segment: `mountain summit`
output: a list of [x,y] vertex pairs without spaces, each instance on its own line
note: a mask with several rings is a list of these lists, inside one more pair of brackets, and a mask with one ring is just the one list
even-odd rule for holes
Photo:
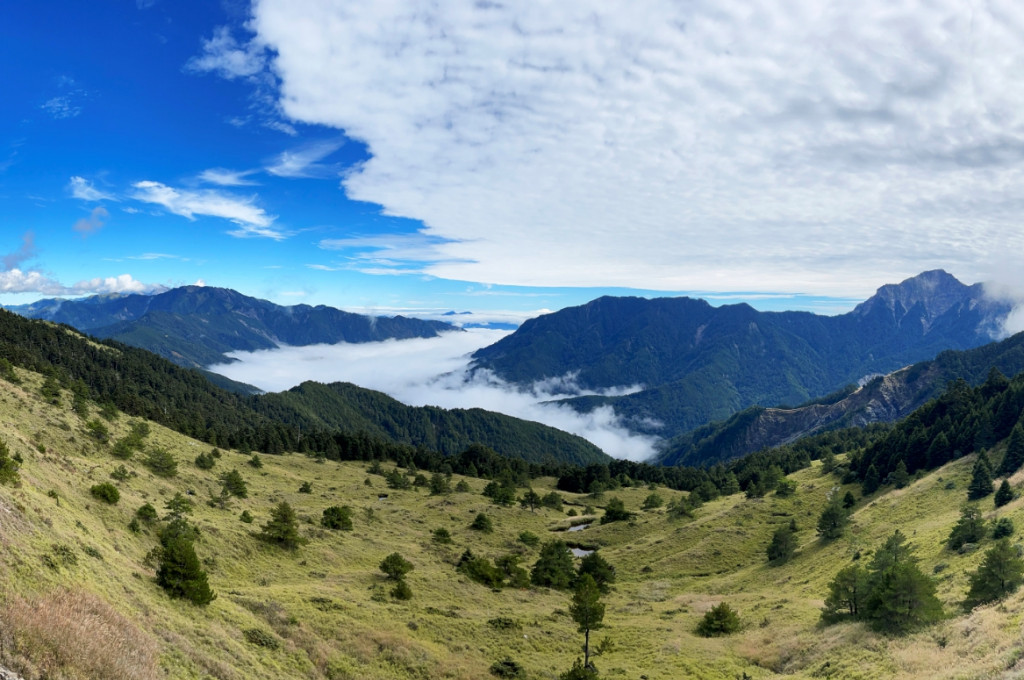
[[713,307],[705,301],[686,297],[657,299],[607,297],[530,320],[514,333],[474,354],[474,366],[518,384],[571,375],[582,389],[596,390],[641,384],[642,391],[619,397],[580,397],[569,402],[583,410],[611,404],[634,430],[671,437],[753,405],[797,404],[828,394],[867,375],[886,373],[949,349],[968,349],[990,342],[1009,309],[1007,304],[986,298],[981,285],[966,286],[945,271],[934,270],[881,289],[846,315],[825,316],[804,312],[760,312],[745,304]]
[[198,367],[231,361],[225,353],[274,348],[281,344],[301,346],[322,343],[361,343],[381,340],[436,337],[439,333],[460,330],[447,323],[402,317],[376,317],[348,312],[325,306],[280,306],[265,300],[249,297],[230,289],[200,286],[184,286],[155,295],[105,295],[76,300],[51,299],[9,309],[24,316],[63,323],[100,338],[111,339],[155,352],[183,366]]

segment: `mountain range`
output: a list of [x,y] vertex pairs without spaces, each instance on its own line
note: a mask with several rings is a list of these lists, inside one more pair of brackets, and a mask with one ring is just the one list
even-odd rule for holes
[[745,304],[712,306],[702,299],[607,297],[529,320],[514,333],[473,354],[473,370],[488,370],[518,386],[553,378],[572,379],[580,389],[598,391],[627,385],[641,388],[623,396],[580,396],[566,401],[582,412],[610,404],[632,430],[672,438],[755,405],[801,404],[873,375],[884,374],[950,349],[970,349],[994,340],[1011,306],[986,296],[981,284],[967,286],[943,270],[933,270],[895,284],[886,285],[849,313],[830,317],[806,312],[760,312]]
[[282,306],[228,289],[202,286],[183,286],[156,295],[120,294],[96,296],[73,300],[49,299],[7,309],[26,317],[63,323],[102,339],[110,339],[152,351],[182,366],[198,368],[233,361],[226,353],[276,348],[281,344],[299,346],[326,343],[362,343],[393,339],[429,338],[445,332],[459,332],[459,328],[448,323],[402,317],[370,316],[343,311],[332,307],[302,305]]

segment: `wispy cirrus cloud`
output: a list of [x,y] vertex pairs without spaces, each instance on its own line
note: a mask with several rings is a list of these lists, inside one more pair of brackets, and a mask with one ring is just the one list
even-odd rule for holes
[[263,71],[266,63],[265,49],[255,42],[240,44],[233,36],[229,27],[219,27],[211,38],[203,40],[201,53],[187,62],[186,69],[197,72],[214,72],[223,77],[230,79],[252,77]]
[[192,220],[199,216],[208,216],[227,219],[239,227],[226,233],[241,238],[259,237],[282,241],[291,234],[273,226],[277,216],[270,215],[256,204],[257,196],[239,196],[217,190],[189,190],[175,188],[159,182],[147,181],[135,182],[132,199],[161,206],[170,212]]
[[884,282],[941,265],[966,280],[984,279],[994,253],[1024,251],[1018,190],[1024,180],[1024,75],[1024,8],[1005,2],[976,7],[950,0],[925,5],[869,0],[853,8],[844,4],[694,1],[653,0],[640,12],[627,3],[534,5],[457,0],[425,6],[412,0],[356,6],[324,0],[261,0],[253,5],[253,42],[221,49],[244,67],[228,68],[228,77],[255,69],[260,49],[278,83],[277,102],[288,122],[332,127],[366,144],[371,159],[346,173],[342,186],[350,198],[382,205],[386,214],[421,220],[443,256],[424,268],[437,277],[518,285],[617,286],[661,290],[787,292],[862,297]]
[[9,271],[17,268],[24,262],[33,259],[38,255],[35,246],[34,232],[30,231],[26,231],[22,237],[22,244],[18,249],[10,253],[3,255],[0,261],[3,265],[4,271]]
[[449,255],[442,248],[449,240],[419,232],[400,234],[383,234],[324,239],[318,242],[318,247],[324,250],[337,251],[350,261],[347,268],[374,274],[419,273],[448,259]]
[[271,163],[266,168],[267,172],[278,177],[293,178],[321,178],[339,175],[338,169],[321,164],[320,161],[341,148],[344,144],[344,140],[328,140],[309,144],[283,152]]
[[255,170],[238,171],[221,168],[213,168],[202,171],[198,177],[200,181],[221,186],[251,186],[258,185],[258,182],[248,177],[256,172]]
[[72,176],[69,181],[68,188],[73,198],[91,202],[108,201],[118,201],[117,197],[114,195],[96,188],[93,183],[80,176]]

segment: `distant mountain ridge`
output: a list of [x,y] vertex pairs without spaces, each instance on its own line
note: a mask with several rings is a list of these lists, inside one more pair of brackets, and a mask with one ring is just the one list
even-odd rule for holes
[[580,397],[566,401],[584,412],[601,405],[612,405],[633,430],[671,438],[755,405],[798,404],[827,394],[870,374],[885,374],[948,349],[968,349],[991,342],[1010,306],[986,297],[980,284],[968,286],[942,270],[933,270],[899,283],[882,286],[876,294],[847,314],[828,317],[805,312],[760,312],[745,304],[713,307],[705,301],[683,297],[654,299],[607,297],[527,321],[515,333],[473,354],[474,368],[491,370],[501,378],[519,384],[572,374],[580,388],[595,389],[641,384],[644,390],[621,397]]
[[942,352],[934,359],[921,362],[870,381],[864,386],[837,394],[832,398],[792,408],[766,408],[754,406],[735,414],[726,420],[705,425],[670,441],[656,460],[664,465],[709,465],[736,459],[763,449],[781,446],[820,432],[846,427],[860,427],[874,423],[891,423],[901,419],[940,395],[952,381],[962,380],[972,387],[982,384],[994,369],[1008,377],[1024,373],[1024,333],[1019,333],[1003,341],[968,350]]
[[458,328],[446,323],[402,317],[375,317],[348,312],[325,306],[282,306],[228,289],[202,286],[183,286],[156,295],[122,294],[95,296],[78,300],[51,299],[7,309],[26,317],[63,323],[100,338],[113,340],[152,351],[182,366],[200,367],[229,362],[228,352],[270,349],[282,344],[301,346],[322,343],[361,343],[392,339],[429,338],[444,332],[459,332]]

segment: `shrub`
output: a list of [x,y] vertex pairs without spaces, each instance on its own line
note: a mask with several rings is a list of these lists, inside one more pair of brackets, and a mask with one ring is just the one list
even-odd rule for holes
[[250,458],[247,462],[250,466],[256,469],[260,469],[264,466],[262,460],[257,453],[253,453]]
[[708,611],[698,625],[696,630],[697,634],[703,637],[717,637],[730,634],[740,629],[741,623],[737,613],[726,603],[722,602]]
[[236,468],[230,471],[222,474],[219,479],[222,485],[222,490],[233,496],[243,499],[248,497],[247,490],[247,486],[245,481]]
[[18,461],[10,455],[7,443],[0,439],[0,484],[17,484],[19,481],[18,471],[19,467]]
[[411,588],[404,579],[399,579],[391,590],[390,593],[392,597],[398,600],[410,600],[413,595]]
[[158,516],[156,509],[149,503],[145,503],[136,510],[135,516],[142,521],[148,523],[156,520]]
[[554,491],[552,491],[541,498],[541,505],[547,508],[560,512],[563,510],[563,499],[561,495]]
[[992,530],[992,538],[997,540],[1003,538],[1013,535],[1015,529],[1013,523],[1009,518],[1003,517],[994,522]]
[[117,487],[110,483],[106,482],[94,485],[90,489],[90,493],[95,497],[103,501],[108,504],[113,505],[117,503],[121,497]]
[[497,661],[490,666],[489,672],[496,677],[507,680],[521,680],[527,678],[526,670],[519,664],[509,657],[505,657],[504,659]]
[[301,484],[298,490],[299,493],[310,494],[312,493],[312,486],[311,482],[306,481]]
[[536,547],[539,543],[540,539],[537,535],[529,531],[524,531],[519,534],[518,539],[520,542],[529,547]]
[[546,542],[542,547],[537,561],[531,571],[531,581],[534,585],[564,590],[569,588],[575,578],[573,559],[565,542],[556,539]]
[[471,491],[470,485],[464,480],[460,480],[455,487],[455,491],[459,493],[466,493]]
[[143,463],[158,477],[170,478],[177,475],[177,463],[172,454],[164,448],[154,447],[148,451]]
[[352,531],[353,525],[351,514],[351,510],[349,506],[332,506],[323,510],[321,521],[321,525],[328,529]]
[[379,566],[380,570],[389,578],[393,580],[400,580],[409,572],[414,569],[413,565],[402,557],[399,553],[395,552],[383,559]]
[[193,509],[193,504],[189,499],[179,492],[176,492],[174,496],[165,503],[165,508],[168,512],[166,519],[171,519],[178,518],[186,514],[190,514]]
[[431,495],[445,495],[451,493],[451,487],[448,479],[445,475],[438,473],[433,473],[430,479],[429,488]]
[[[618,497],[612,497],[608,502],[605,509],[605,513],[600,520],[600,524],[605,524],[620,521],[626,521],[632,518],[632,513],[626,511],[623,502]],[[586,514],[593,514],[589,512]]]
[[119,465],[119,466],[110,472],[110,477],[116,481],[124,481],[130,478],[131,474],[127,468],[123,465]]
[[478,513],[474,520],[470,525],[470,529],[471,529],[485,533],[493,533],[493,524],[490,518],[483,513]]
[[194,463],[199,469],[206,470],[212,469],[215,465],[216,460],[211,453],[201,453],[196,456]]
[[962,508],[960,518],[952,530],[947,540],[947,546],[952,550],[958,550],[967,543],[978,543],[986,533],[984,520],[979,509],[971,504]]
[[247,523],[251,523],[255,520],[248,510],[244,510],[239,517],[240,521]]
[[504,573],[499,569],[490,563],[486,558],[473,556],[470,552],[468,557],[464,554],[465,559],[461,559],[459,564],[457,570],[464,574],[472,580],[492,588],[501,588],[504,584]]
[[450,532],[445,528],[437,528],[432,533],[432,538],[434,542],[441,544],[452,544],[452,538]]
[[658,493],[650,493],[645,499],[642,505],[642,509],[646,510],[650,510],[662,507],[664,500]]
[[246,641],[254,645],[272,650],[278,649],[280,645],[277,639],[272,633],[256,628],[251,628],[243,631],[243,635]]

